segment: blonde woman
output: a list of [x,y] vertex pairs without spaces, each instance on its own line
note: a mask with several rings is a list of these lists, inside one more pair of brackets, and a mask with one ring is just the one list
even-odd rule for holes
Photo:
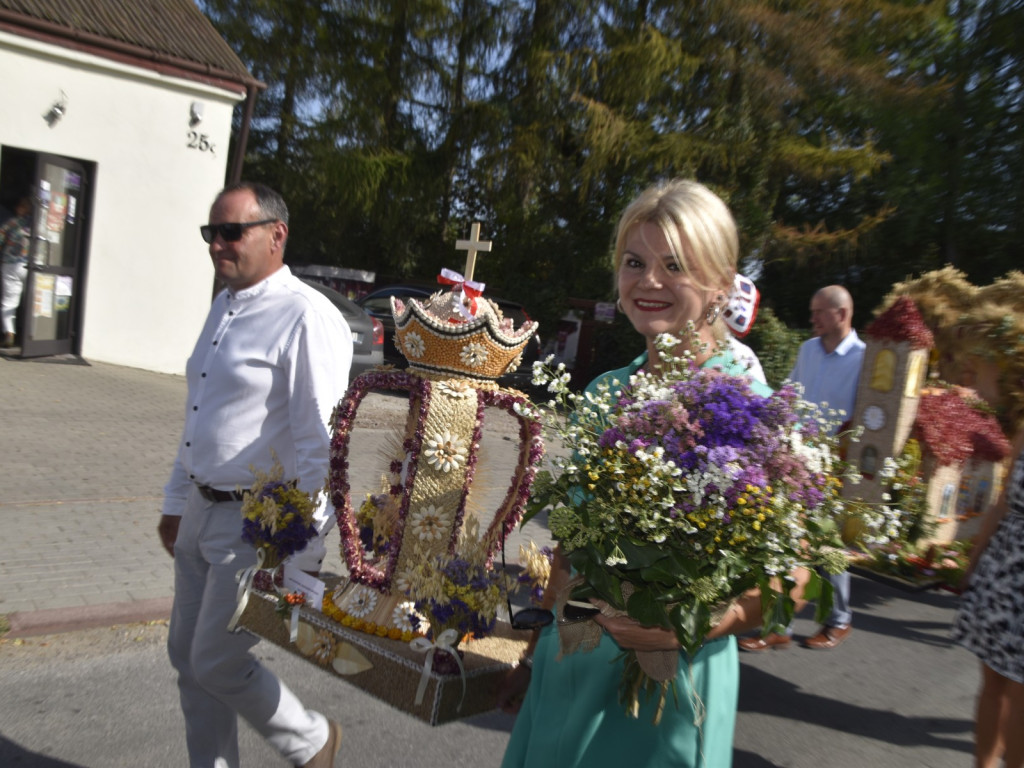
[[[740,673],[734,636],[761,623],[759,597],[753,594],[736,602],[691,660],[680,651],[675,686],[659,725],[652,724],[655,702],[642,700],[637,718],[628,716],[619,700],[623,650],[679,650],[675,633],[661,628],[645,627],[627,617],[596,617],[605,631],[596,650],[558,657],[557,629],[551,624],[535,633],[522,664],[512,673],[501,696],[504,709],[519,712],[502,767],[559,768],[615,766],[730,766]],[[733,218],[723,201],[699,183],[679,180],[649,188],[626,209],[618,226],[613,256],[619,307],[645,341],[646,351],[629,366],[603,375],[590,385],[592,392],[600,381],[615,377],[623,381],[640,368],[656,370],[659,358],[654,339],[665,332],[688,339],[683,331],[692,322],[702,349],[693,350],[700,365],[720,367],[730,373],[744,374],[749,366],[738,362],[728,347],[728,332],[719,316],[735,279],[738,256],[738,235]],[[570,576],[567,561],[557,552],[545,598],[549,608]],[[767,387],[753,380],[751,386],[759,394],[769,395]]]

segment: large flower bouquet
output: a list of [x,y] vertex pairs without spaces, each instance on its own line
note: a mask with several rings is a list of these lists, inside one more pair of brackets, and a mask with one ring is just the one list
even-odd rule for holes
[[[568,454],[553,461],[559,474],[543,473],[535,481],[528,517],[550,506],[549,528],[582,582],[570,597],[575,600],[597,597],[644,625],[672,629],[686,653],[695,654],[727,605],[748,590],[760,589],[764,631],[782,631],[793,617],[792,572],[799,567],[821,566],[834,573],[847,567],[837,525],[844,506],[839,496],[841,470],[833,420],[800,398],[799,386],[788,384],[765,398],[752,391],[747,379],[696,366],[692,356],[672,357],[679,340],[666,335],[657,341],[662,357],[659,373],[639,371],[627,381],[609,381],[580,396],[568,392],[565,370],[537,363],[533,382],[554,394],[549,404],[527,410],[563,442]],[[625,690],[630,690],[634,710],[639,689],[653,690],[650,677],[636,664],[635,655],[627,651]],[[813,572],[804,594],[817,602],[821,618],[832,603],[827,583]],[[879,536],[890,520],[865,510],[865,526]],[[664,697],[667,680],[658,680]]]

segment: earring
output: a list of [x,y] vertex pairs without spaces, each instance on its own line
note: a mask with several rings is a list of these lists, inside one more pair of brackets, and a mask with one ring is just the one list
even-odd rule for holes
[[708,325],[713,325],[717,320],[721,312],[721,307],[717,304],[713,304],[706,312],[705,318]]
[[621,301],[621,297],[616,300],[615,306],[619,313],[625,314],[624,311]]

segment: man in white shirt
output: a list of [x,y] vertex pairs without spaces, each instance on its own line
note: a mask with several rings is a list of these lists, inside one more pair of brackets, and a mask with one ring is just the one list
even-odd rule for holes
[[[815,337],[801,344],[796,363],[788,378],[804,386],[804,399],[829,410],[842,411],[841,421],[847,421],[852,417],[865,347],[852,327],[853,299],[843,286],[831,285],[817,290],[810,304],[811,321]],[[819,650],[831,649],[844,642],[852,631],[852,612],[850,608],[850,573],[845,571],[840,574],[825,574],[833,587],[833,607],[825,623],[814,636],[804,639],[803,646]],[[791,638],[788,633],[741,638],[739,647],[750,652],[789,646]]]
[[[341,726],[304,707],[294,694],[249,652],[256,641],[251,635],[226,631],[237,604],[236,572],[256,564],[256,549],[242,539],[241,495],[235,489],[253,484],[252,467],[269,471],[276,457],[300,489],[314,495],[323,485],[329,466],[329,416],[347,387],[352,351],[351,332],[338,311],[329,301],[294,277],[282,261],[288,233],[288,209],[279,194],[261,184],[242,182],[219,192],[202,231],[218,278],[227,287],[217,295],[187,366],[188,394],[184,432],[165,495],[158,531],[163,545],[175,560],[175,595],[168,640],[169,657],[176,668],[191,766],[238,768],[237,715],[241,716],[294,766],[331,767],[341,742]],[[326,551],[323,540],[334,518],[323,497],[315,521],[320,535],[287,562],[305,571],[318,572]]]

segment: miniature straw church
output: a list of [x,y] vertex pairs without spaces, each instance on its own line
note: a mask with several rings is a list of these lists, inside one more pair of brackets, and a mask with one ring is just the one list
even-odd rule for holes
[[[866,347],[852,424],[863,429],[859,441],[850,446],[850,461],[861,474],[861,483],[844,485],[844,496],[873,503],[884,502],[890,481],[880,471],[886,458],[899,456],[911,439],[916,441],[922,458],[919,474],[926,487],[927,516],[932,525],[931,540],[942,542],[966,538],[977,532],[978,517],[998,496],[1004,472],[1002,462],[1010,448],[1003,431],[1017,429],[1024,409],[1018,354],[1024,344],[1024,320],[1020,306],[1024,276],[1014,273],[983,290],[970,285],[957,270],[946,268],[896,286],[876,319],[863,331]],[[974,393],[958,388],[925,387],[930,361],[941,379],[956,384],[964,383],[965,363],[972,355],[997,360],[1004,371],[1004,423],[979,407]]]

